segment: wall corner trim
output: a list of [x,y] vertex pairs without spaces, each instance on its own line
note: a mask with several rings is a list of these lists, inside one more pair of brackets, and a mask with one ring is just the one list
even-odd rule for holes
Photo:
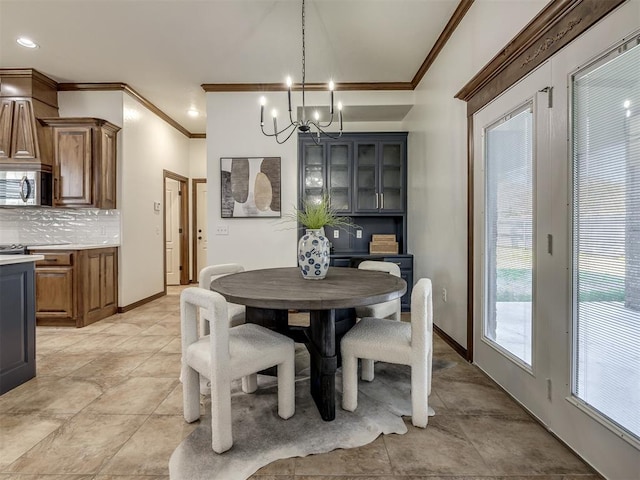
[[411,81],[412,89],[416,88],[447,42],[454,32],[457,27],[473,4],[475,0],[461,0],[456,9],[420,67]]
[[457,93],[454,97],[468,102],[468,114],[471,115],[495,98],[589,28],[602,18],[627,0],[552,0],[484,67]]
[[205,134],[201,133],[191,133],[185,128],[155,105],[127,84],[120,82],[113,82],[109,83],[58,83],[58,91],[123,91],[128,94],[137,101],[166,122],[184,135],[189,138],[206,138]]

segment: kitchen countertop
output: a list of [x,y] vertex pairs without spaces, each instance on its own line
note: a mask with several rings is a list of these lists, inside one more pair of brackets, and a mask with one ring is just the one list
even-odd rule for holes
[[0,255],[0,265],[8,265],[13,264],[30,262],[34,262],[38,260],[44,260],[45,257],[42,255]]
[[119,245],[109,244],[93,244],[89,245],[85,244],[53,244],[51,245],[35,245],[27,247],[27,250],[31,251],[34,250],[80,250],[91,249],[104,248],[119,247]]

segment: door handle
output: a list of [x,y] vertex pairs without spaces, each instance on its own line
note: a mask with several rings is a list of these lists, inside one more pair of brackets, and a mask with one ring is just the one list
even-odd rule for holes
[[58,178],[54,178],[54,190],[53,195],[55,200],[59,200],[59,180]]
[[381,209],[384,209],[384,194],[382,193],[380,194],[381,200]]
[[[20,182],[20,186],[19,193],[22,200],[22,201],[26,203],[31,195],[31,187],[26,175],[24,176],[23,176]],[[26,194],[25,191],[25,184],[26,186]]]
[[380,208],[379,207],[379,195],[376,191],[376,209]]

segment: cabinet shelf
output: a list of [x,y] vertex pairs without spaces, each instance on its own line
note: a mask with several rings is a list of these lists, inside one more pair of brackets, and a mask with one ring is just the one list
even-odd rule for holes
[[[401,254],[407,251],[406,181],[407,169],[407,132],[402,132],[377,133],[350,133],[342,135],[339,141],[329,139],[323,140],[321,146],[315,147],[312,139],[301,135],[298,140],[299,168],[298,190],[300,198],[315,199],[327,192],[331,195],[332,205],[340,215],[349,216],[358,227],[350,229],[350,235],[339,234],[337,238],[333,238],[334,229],[330,227],[326,230],[332,242],[332,266],[349,266],[349,259],[355,257],[369,257],[370,242],[373,234],[392,234],[396,236]],[[397,259],[393,262],[405,262],[401,268],[403,278],[407,279],[408,293],[402,299],[403,310],[409,308],[412,283],[412,261]],[[321,180],[324,187],[309,188],[305,185],[308,177]],[[391,261],[388,255],[375,255],[376,259]],[[357,237],[356,230],[362,234]]]

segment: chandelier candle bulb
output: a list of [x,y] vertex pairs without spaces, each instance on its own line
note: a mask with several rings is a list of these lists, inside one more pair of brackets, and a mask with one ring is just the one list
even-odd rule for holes
[[330,114],[333,115],[334,111],[334,89],[335,85],[333,81],[332,80],[329,82],[330,96]]
[[292,80],[290,76],[288,76],[286,80],[286,82],[288,90],[288,111],[291,112],[292,110],[291,98],[291,94]]
[[261,98],[260,96],[260,103],[261,107],[260,114],[260,125],[263,126],[264,126],[264,107],[266,103],[266,99],[263,95]]
[[277,126],[277,110],[273,109],[275,110],[272,110],[273,123],[274,127],[274,132],[276,132],[278,131]]

